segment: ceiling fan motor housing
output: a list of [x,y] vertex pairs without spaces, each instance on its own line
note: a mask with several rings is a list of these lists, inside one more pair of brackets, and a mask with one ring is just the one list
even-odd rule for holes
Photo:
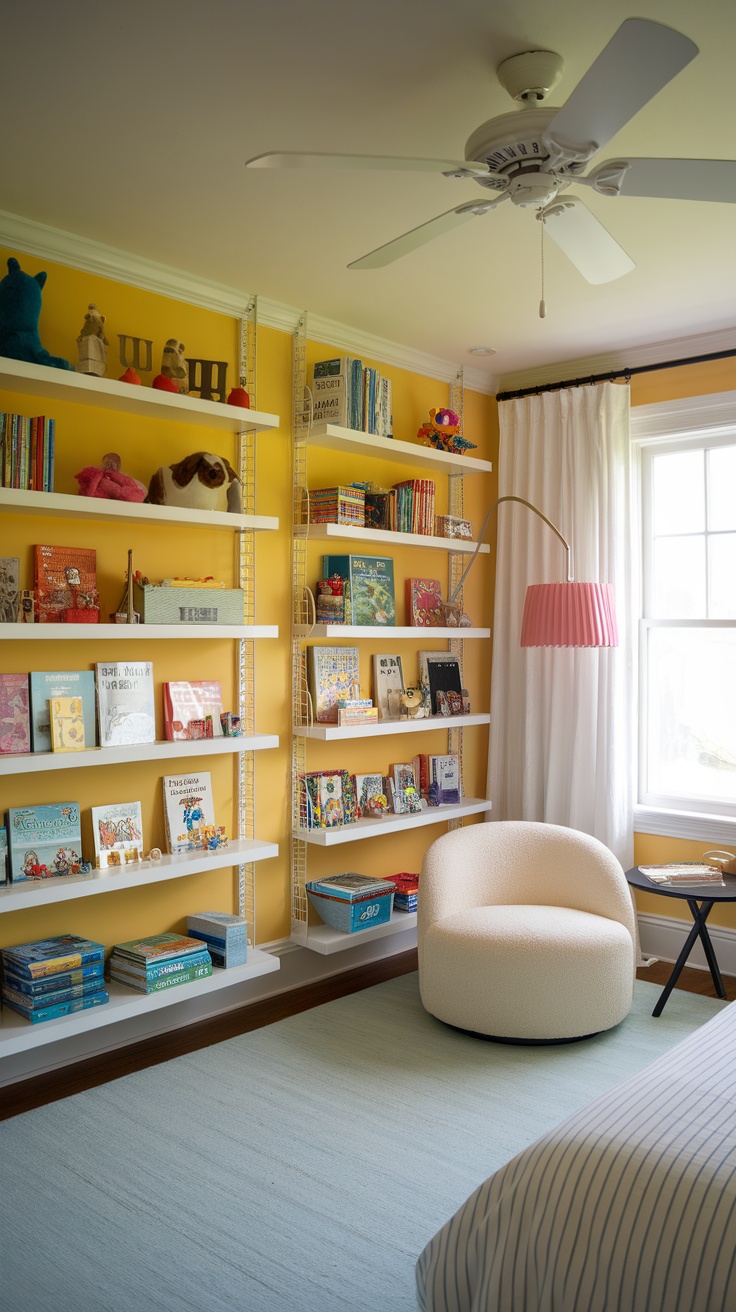
[[[465,160],[486,164],[490,174],[476,179],[481,186],[496,191],[508,191],[515,204],[545,204],[545,190],[540,186],[541,200],[522,199],[523,189],[518,180],[533,186],[533,175],[544,175],[549,194],[550,179],[554,179],[557,191],[565,188],[569,183],[585,166],[583,161],[572,160],[559,164],[553,161],[549,146],[545,141],[545,132],[558,111],[551,107],[533,106],[491,119],[479,127],[466,142]],[[517,199],[511,186],[516,181]]]

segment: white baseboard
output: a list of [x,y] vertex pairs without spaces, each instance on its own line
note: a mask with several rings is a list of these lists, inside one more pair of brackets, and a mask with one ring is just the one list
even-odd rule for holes
[[[692,926],[692,921],[670,917],[639,913],[638,917],[641,952],[644,957],[652,956],[667,962],[675,962]],[[708,923],[708,929],[721,973],[736,976],[736,931]],[[709,970],[699,939],[694,946],[686,964],[696,969]]]
[[91,1057],[95,1057],[161,1034],[221,1015],[249,1004],[264,1000],[415,948],[417,941],[416,927],[385,938],[368,941],[330,957],[302,948],[287,940],[258,947],[280,957],[280,970],[210,995],[182,1000],[166,1008],[83,1033],[57,1043],[46,1043],[30,1051],[3,1058],[0,1062],[0,1087],[49,1072]]

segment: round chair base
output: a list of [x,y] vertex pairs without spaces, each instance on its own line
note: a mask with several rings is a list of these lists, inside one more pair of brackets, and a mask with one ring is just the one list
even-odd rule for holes
[[633,942],[625,926],[608,918],[564,907],[529,905],[493,905],[461,911],[432,924],[427,931],[420,960],[419,982],[423,1005],[435,1017],[456,1028],[501,1041],[552,1043],[587,1037],[616,1025],[629,1013],[633,998],[634,974]]

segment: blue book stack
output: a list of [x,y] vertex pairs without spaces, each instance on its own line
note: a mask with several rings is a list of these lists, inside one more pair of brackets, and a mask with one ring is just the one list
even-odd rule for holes
[[212,959],[205,945],[201,940],[171,932],[114,945],[109,964],[111,979],[145,994],[152,994],[212,976]]
[[31,1023],[38,1023],[104,1004],[109,1001],[104,978],[104,945],[71,935],[66,935],[4,949],[2,953],[3,974],[2,991],[3,1004]]
[[217,912],[203,912],[188,917],[188,934],[201,941],[207,948],[210,954],[213,966],[221,968],[229,968],[247,963],[247,921],[232,914]]

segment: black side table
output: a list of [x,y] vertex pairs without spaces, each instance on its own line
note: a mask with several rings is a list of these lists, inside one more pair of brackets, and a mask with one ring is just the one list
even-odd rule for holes
[[629,885],[647,892],[681,899],[687,902],[694,922],[667,982],[651,1014],[656,1017],[660,1015],[697,939],[700,938],[713,981],[717,996],[725,1000],[726,994],[713,946],[706,925],[706,921],[715,903],[736,901],[736,876],[723,874],[724,884],[689,884],[664,885],[651,880],[637,867],[625,871]]

